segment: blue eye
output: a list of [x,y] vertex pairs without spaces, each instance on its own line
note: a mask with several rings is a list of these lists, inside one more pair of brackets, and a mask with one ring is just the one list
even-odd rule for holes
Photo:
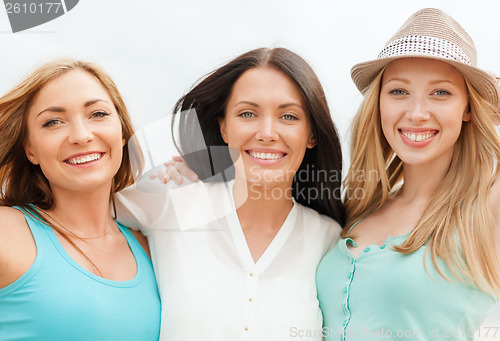
[[239,114],[240,117],[249,118],[251,118],[255,115],[251,112],[245,111],[247,112],[241,112],[243,113]]
[[395,89],[388,92],[391,94],[393,94],[397,96],[401,96],[406,94],[406,91],[402,89]]
[[99,118],[103,117],[108,116],[111,114],[104,111],[96,111],[92,113],[92,117],[96,117]]
[[441,90],[437,90],[433,93],[439,96],[444,96],[452,94],[450,92],[446,90],[440,89]]
[[285,114],[281,117],[283,117],[283,119],[288,120],[297,120],[298,118],[291,114]]
[[61,124],[61,121],[57,119],[51,119],[42,124],[42,127],[52,127],[56,125]]

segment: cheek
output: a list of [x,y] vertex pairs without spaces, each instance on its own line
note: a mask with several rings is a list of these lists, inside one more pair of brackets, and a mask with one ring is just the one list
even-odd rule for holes
[[443,126],[446,127],[450,127],[449,131],[450,135],[454,140],[458,139],[462,129],[462,123],[463,125],[461,118],[457,117],[457,118],[448,122],[443,122]]
[[51,160],[57,160],[58,141],[56,138],[48,136],[39,136],[35,135],[28,138],[28,151],[27,156],[30,161],[36,161],[42,167]]
[[254,134],[251,127],[251,124],[236,124],[232,122],[226,122],[225,133],[225,142],[230,146],[234,146],[236,147],[244,142]]
[[391,127],[392,125],[388,122],[386,120],[382,120],[381,122],[382,132],[387,141],[391,141],[392,139],[392,135],[391,133],[393,129]]
[[382,132],[387,140],[390,141],[392,140],[392,137],[395,133],[395,128],[399,118],[398,117],[395,113],[388,110],[382,110],[383,108],[381,105],[380,119],[379,117],[381,128],[382,128]]
[[295,153],[301,155],[305,154],[306,150],[308,146],[311,142],[312,133],[311,129],[307,126],[298,126],[296,127],[285,127],[280,133],[280,135],[289,146],[293,149]]
[[121,124],[119,120],[117,120],[112,124],[108,125],[102,132],[102,136],[106,138],[108,144],[114,147],[118,147],[122,148],[126,142],[127,142],[123,136],[123,132]]
[[123,157],[124,143],[129,142],[124,139],[121,127],[121,125],[117,125],[119,126],[110,127],[106,130],[105,135],[100,136],[105,137],[105,141],[104,141],[107,145],[109,149],[110,154],[112,158],[114,167],[116,167],[117,172],[122,162]]

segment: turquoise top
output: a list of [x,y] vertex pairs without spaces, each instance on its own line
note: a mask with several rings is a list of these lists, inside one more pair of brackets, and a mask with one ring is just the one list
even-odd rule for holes
[[0,340],[48,340],[52,341],[63,340],[81,341],[96,340],[158,340],[160,327],[160,301],[151,262],[138,242],[128,229],[118,224],[119,229],[123,233],[136,260],[137,272],[133,279],[125,281],[110,280],[97,276],[83,268],[69,256],[51,228],[25,213],[25,217],[33,235],[37,249],[36,259],[28,271],[13,283],[6,287],[0,289]]
[[[415,340],[473,340],[473,335],[497,301],[495,297],[480,291],[475,287],[458,282],[450,282],[441,277],[433,265],[430,255],[425,255],[428,274],[424,266],[425,245],[412,254],[404,255],[391,249],[391,245],[401,245],[408,236],[389,237],[382,246],[372,245],[368,247],[355,259],[346,244],[356,245],[352,239],[340,239],[336,246],[326,254],[318,267],[316,277],[318,296],[324,320],[322,334],[326,340],[361,340],[366,341],[392,339]],[[451,276],[449,269],[440,260],[439,264],[444,273]]]

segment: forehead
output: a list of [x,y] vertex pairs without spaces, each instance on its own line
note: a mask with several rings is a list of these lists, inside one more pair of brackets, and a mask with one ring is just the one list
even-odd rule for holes
[[255,100],[293,100],[302,104],[303,102],[303,95],[297,84],[287,75],[284,72],[273,67],[256,67],[243,72],[233,85],[229,101],[244,97],[251,97]]
[[86,98],[98,97],[107,99],[111,99],[107,91],[98,79],[90,73],[81,69],[75,69],[64,73],[46,83],[37,93],[32,104],[33,106],[47,102],[60,102],[61,104],[68,103],[75,100]]
[[432,80],[436,80],[436,79],[459,83],[463,83],[464,81],[462,74],[453,66],[445,62],[429,58],[400,58],[388,64],[383,75],[383,81],[386,81],[393,77],[397,77],[413,79]]

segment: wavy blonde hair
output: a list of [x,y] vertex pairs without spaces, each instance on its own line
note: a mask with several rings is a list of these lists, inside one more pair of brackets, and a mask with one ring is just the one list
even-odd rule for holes
[[[489,190],[500,172],[500,139],[495,129],[495,119],[499,117],[499,110],[482,98],[466,79],[471,115],[471,121],[463,123],[461,133],[455,144],[452,160],[447,173],[422,215],[416,226],[402,245],[394,247],[395,251],[410,255],[426,244],[426,253],[430,252],[433,265],[443,278],[451,280],[438,266],[438,258],[444,261],[458,280],[472,283],[485,292],[500,296],[500,270],[493,237],[494,223],[488,200]],[[379,102],[379,94],[384,68],[374,80],[364,94],[364,100],[354,119],[352,129],[352,162],[344,183],[345,189],[345,205],[347,221],[341,237],[352,236],[350,229],[356,222],[366,217],[385,203],[392,191],[396,190],[403,179],[403,162],[394,152],[385,138],[381,128]]]

